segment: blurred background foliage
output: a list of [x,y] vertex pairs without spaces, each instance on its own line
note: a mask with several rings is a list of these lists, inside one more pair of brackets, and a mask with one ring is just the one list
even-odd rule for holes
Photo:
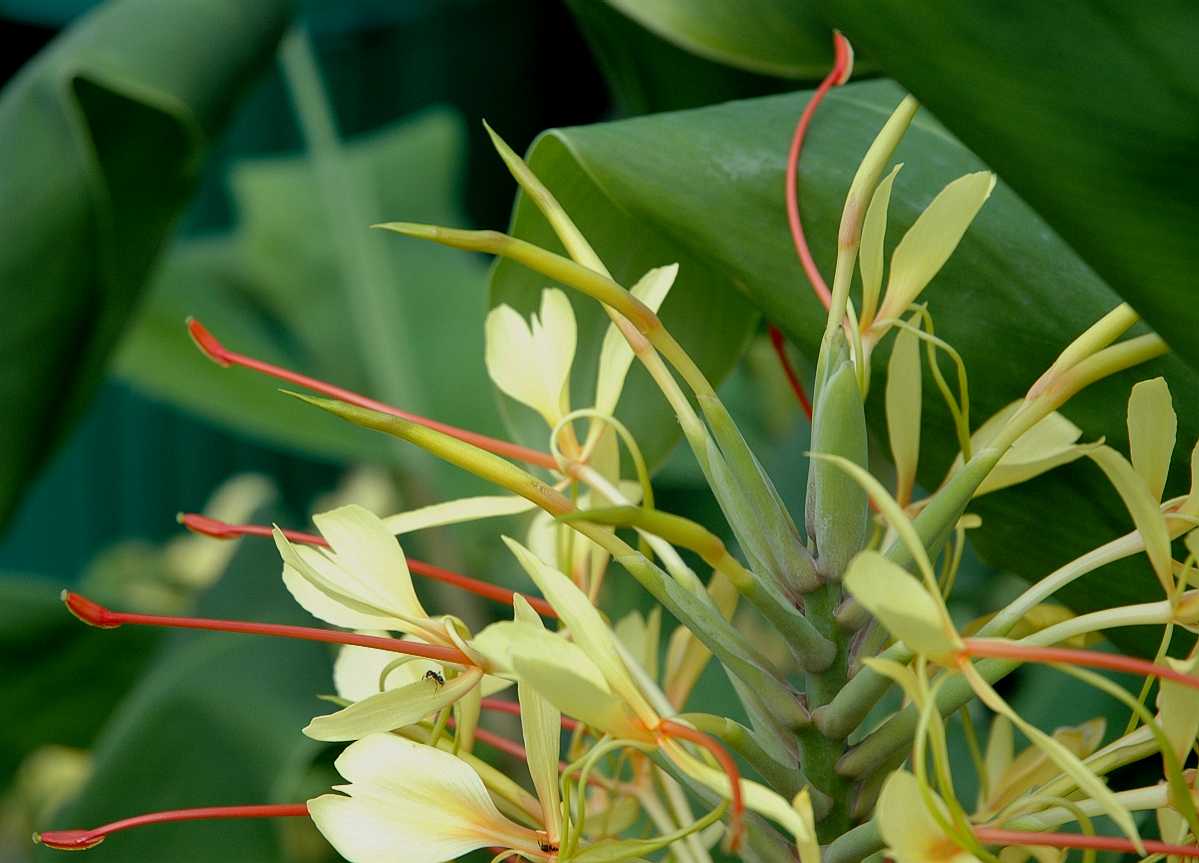
[[[801,367],[815,356],[822,311],[806,287],[786,231],[781,184],[790,129],[831,57],[830,25],[842,27],[858,47],[857,81],[833,93],[813,128],[800,173],[805,222],[817,261],[830,271],[836,222],[857,159],[905,87],[928,105],[902,147],[889,236],[891,244],[947,179],[989,163],[1004,181],[928,295],[939,330],[967,359],[976,424],[1023,391],[1067,339],[1121,298],[1132,301],[1180,354],[1095,387],[1067,411],[1088,436],[1123,445],[1123,404],[1131,381],[1164,372],[1180,409],[1180,445],[1170,491],[1186,487],[1186,456],[1199,431],[1190,277],[1196,270],[1196,59],[1182,0],[1145,10],[1108,1],[1070,10],[1062,22],[1029,0],[995,12],[973,4],[912,16],[898,3],[671,0],[369,0],[310,2],[0,0],[0,75],[0,296],[8,313],[0,330],[0,679],[0,862],[44,859],[27,842],[33,823],[89,824],[170,806],[296,800],[329,784],[330,756],[298,733],[331,683],[324,649],[247,639],[85,629],[63,612],[56,591],[73,584],[122,607],[299,622],[269,543],[220,544],[180,534],[178,509],[304,527],[307,513],[351,498],[383,514],[482,489],[462,473],[278,396],[272,382],[207,362],[186,339],[183,318],[195,314],[231,347],[473,430],[530,440],[530,418],[494,392],[482,368],[482,322],[490,303],[532,309],[544,281],[523,269],[368,231],[369,223],[397,219],[505,229],[553,248],[549,227],[515,189],[478,122],[484,117],[533,164],[626,284],[650,267],[678,260],[683,270],[662,315],[724,391],[784,498],[799,512],[806,479],[807,430],[762,335],[763,315],[793,339]],[[1028,579],[1129,527],[1121,506],[1094,469],[1080,463],[983,500],[958,612],[968,620]],[[305,824],[178,825],[135,833],[90,852],[99,860],[325,861],[332,854]],[[669,412],[636,368],[621,411],[657,464],[658,505],[719,526],[718,510],[683,453]],[[413,555],[511,586],[522,584],[483,526],[435,530],[404,539]],[[1083,694],[1063,706],[1061,680],[1020,673],[1004,684],[1030,717],[1061,725],[1113,708]],[[1101,572],[1063,596],[1077,610],[1132,600],[1153,580],[1136,561]],[[951,424],[942,406],[929,404],[921,483],[936,486],[953,456]],[[596,310],[575,302],[581,338],[575,391],[586,400],[603,323]],[[481,624],[501,611],[424,585],[430,603]],[[707,710],[736,712],[726,681],[711,668],[694,698]],[[604,607],[615,616],[646,603],[629,580],[609,579]],[[1151,650],[1156,634],[1131,632],[1120,646]],[[878,403],[875,449],[887,452]]]

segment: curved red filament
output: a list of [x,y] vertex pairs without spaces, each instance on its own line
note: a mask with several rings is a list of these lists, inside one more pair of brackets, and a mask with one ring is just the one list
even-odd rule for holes
[[844,84],[852,73],[852,49],[847,39],[838,32],[834,32],[834,66],[811,96],[796,125],[788,156],[786,171],[786,206],[791,236],[805,273],[814,292],[827,310],[831,302],[831,294],[813,259],[804,234],[798,202],[798,163],[808,128],[816,109],[832,87]]
[[438,431],[498,455],[511,458],[551,470],[558,470],[557,464],[550,454],[419,416],[331,384],[227,349],[210,331],[194,318],[187,318],[187,328],[194,342],[207,357],[223,367],[238,366],[270,376],[357,406],[398,417]]
[[781,330],[774,324],[769,324],[768,330],[772,346],[790,386],[795,394],[806,417],[811,421],[813,414],[812,404],[801,381],[786,352],[785,337]]
[[202,820],[288,817],[309,816],[307,804],[284,804],[280,805],[264,805],[196,808],[157,812],[124,819],[89,830],[73,830],[51,831],[34,834],[34,842],[60,850],[85,850],[100,844],[108,835],[128,829],[155,824]]
[[1168,666],[1137,658],[1082,649],[1032,646],[996,639],[964,638],[964,654],[970,657],[996,658],[1028,662],[1074,665],[1127,673],[1147,677],[1166,679],[1193,689],[1199,689],[1199,676],[1180,672]]
[[[511,590],[457,573],[447,569],[415,559],[407,558],[407,566],[412,573],[451,585],[483,597],[512,606],[515,592]],[[182,513],[177,518],[178,522],[194,532],[222,540],[234,539],[243,536],[272,537],[273,527],[266,525],[230,524],[198,514]],[[323,547],[328,547],[328,542],[318,534],[283,529],[282,534],[292,542]],[[557,614],[549,603],[543,599],[521,594],[534,610],[546,617],[556,618]]]
[[[1130,839],[1119,837],[1062,833],[1044,833],[997,829],[986,827],[978,827],[973,829],[976,837],[982,844],[998,846],[1041,846],[1068,849],[1089,849],[1117,851],[1140,856],[1140,852]],[[1199,858],[1199,846],[1176,845],[1155,840],[1141,840],[1144,851],[1151,855],[1164,855],[1188,858]]]
[[691,727],[669,719],[663,719],[658,726],[658,732],[668,738],[682,739],[693,743],[708,751],[715,759],[729,779],[730,787],[731,812],[729,830],[729,849],[734,852],[740,846],[744,833],[744,805],[739,768],[730,754],[712,737]]
[[457,648],[381,636],[374,636],[312,627],[227,620],[117,612],[106,608],[80,595],[63,590],[62,597],[69,610],[82,621],[98,628],[114,628],[124,625],[138,625],[258,635],[366,647],[466,666],[475,664]]

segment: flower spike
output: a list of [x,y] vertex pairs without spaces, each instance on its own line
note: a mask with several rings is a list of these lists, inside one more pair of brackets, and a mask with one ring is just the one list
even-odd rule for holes
[[155,824],[202,820],[290,817],[307,817],[309,813],[307,804],[284,804],[280,805],[263,805],[195,808],[152,813],[125,819],[88,830],[72,830],[50,831],[32,834],[34,842],[57,850],[76,851],[90,849],[100,844],[108,835],[128,829]]
[[290,625],[226,620],[116,612],[78,594],[64,590],[61,595],[70,612],[84,622],[97,628],[110,629],[125,625],[138,625],[239,633],[362,646],[461,665],[473,665],[470,659],[457,648],[428,644],[401,639]]
[[459,428],[404,411],[345,389],[293,371],[229,350],[200,321],[189,317],[186,322],[189,333],[196,345],[212,361],[223,367],[238,366],[324,394],[345,402],[406,419],[476,445],[483,449],[551,470],[557,469],[556,463],[550,455],[530,448]]

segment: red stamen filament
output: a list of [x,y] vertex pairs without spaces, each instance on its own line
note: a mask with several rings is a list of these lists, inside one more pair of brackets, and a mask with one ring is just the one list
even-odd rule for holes
[[[527,750],[520,744],[500,735],[482,728],[476,728],[474,734],[476,739],[500,751],[526,763],[528,762]],[[586,784],[604,787],[606,783],[601,777],[591,776]],[[558,767],[559,772],[564,772],[568,766],[565,762],[559,760]],[[453,717],[448,717],[447,722],[448,727],[452,728],[456,725]],[[509,705],[512,702],[500,702]],[[564,717],[564,724],[568,720]]]
[[75,593],[63,591],[62,597],[71,612],[85,623],[101,628],[113,628],[123,625],[138,625],[214,631],[258,635],[367,647],[466,666],[474,665],[472,661],[455,647],[420,643],[401,639],[308,627],[252,622],[115,612]]
[[[1063,833],[1043,833],[1005,830],[978,826],[974,831],[976,838],[984,844],[999,846],[1044,846],[1071,849],[1089,849],[1118,851],[1130,854],[1140,854],[1130,839],[1126,838]],[[1146,853],[1199,859],[1199,846],[1176,845],[1154,840],[1141,840]]]
[[729,830],[729,850],[735,852],[740,845],[743,835],[743,824],[744,806],[739,768],[729,753],[711,736],[678,722],[664,718],[658,725],[658,732],[666,737],[687,740],[705,749],[711,753],[727,776],[730,782],[731,812]]
[[309,816],[307,804],[285,804],[281,805],[265,805],[197,808],[152,813],[124,819],[90,830],[73,830],[53,831],[34,834],[34,842],[60,850],[84,850],[96,846],[110,834],[124,830],[154,824],[200,820],[290,817]]
[[786,204],[789,226],[794,244],[804,270],[814,292],[826,309],[831,305],[831,294],[813,259],[804,234],[798,202],[798,163],[808,127],[817,108],[831,88],[845,83],[852,71],[852,56],[850,44],[839,32],[834,32],[834,65],[810,98],[796,125],[789,152],[786,170]]
[[781,330],[774,324],[769,324],[768,330],[772,346],[787,379],[800,404],[805,416],[811,421],[813,414],[813,409],[804,387],[786,352],[785,337]]
[[1193,689],[1199,689],[1199,677],[1181,672],[1164,665],[1137,658],[1088,650],[1056,647],[1036,647],[995,639],[964,639],[963,656],[1007,659],[1019,661],[1082,666],[1127,673],[1141,676],[1167,679]]
[[[519,703],[495,698],[482,698],[482,709],[519,716],[521,711]],[[569,717],[561,716],[561,726],[570,731],[576,730],[581,723]]]
[[227,349],[210,331],[194,318],[188,318],[187,326],[192,339],[204,354],[219,365],[226,367],[233,365],[249,369],[328,396],[350,404],[398,417],[444,433],[498,455],[515,459],[551,470],[558,470],[558,465],[550,454],[453,426],[410,413],[331,384]]
[[[410,571],[414,574],[446,583],[483,597],[512,606],[514,591],[460,574],[425,562],[409,558],[407,562]],[[243,536],[272,537],[274,528],[264,525],[239,525],[225,523],[202,515],[188,513],[178,515],[179,522],[192,531],[209,537],[226,540]],[[328,547],[328,542],[320,535],[291,530],[282,530],[283,535],[292,542],[323,547]],[[551,605],[543,599],[521,594],[541,616],[556,618],[557,614]]]

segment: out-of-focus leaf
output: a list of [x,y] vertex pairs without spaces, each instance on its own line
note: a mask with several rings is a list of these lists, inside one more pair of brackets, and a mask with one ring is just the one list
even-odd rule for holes
[[[606,79],[614,101],[622,114],[639,114],[694,107],[788,90],[789,83],[779,78],[732,67],[686,50],[637,22],[603,0],[567,0]],[[831,35],[826,41],[826,49],[831,56]]]
[[184,0],[171,4],[133,0],[109,5],[79,22],[11,81],[0,98],[0,198],[7,202],[0,226],[0,297],[9,313],[0,343],[0,396],[7,418],[0,429],[0,520],[10,514],[19,494],[87,403],[172,223],[193,189],[205,152],[239,95],[271,57],[291,11],[287,0],[247,5],[227,0]]
[[1118,293],[1140,311],[1182,357],[1199,367],[1199,342],[1194,337],[1195,272],[1199,270],[1199,148],[1199,52],[1194,51],[1199,29],[1194,5],[1186,0],[1140,4],[1111,1],[1056,5],[1027,0],[997,5],[959,4],[930,6],[893,0],[819,0],[829,17],[931,110],[1041,214]]
[[[99,825],[131,814],[192,806],[290,802],[315,749],[299,730],[320,707],[314,694],[330,688],[330,653],[315,644],[259,637],[208,633],[172,635],[151,669],[108,722],[95,746],[95,775],[51,827]],[[255,820],[166,825],[119,834],[89,852],[97,861],[166,860],[188,863],[229,858],[266,863],[288,859],[281,850],[279,824]],[[227,575],[201,603],[200,616],[310,623],[282,587],[278,556],[269,542],[248,542],[240,549]],[[86,631],[94,650],[101,650],[118,631]],[[40,848],[36,861],[56,861],[58,852]],[[68,696],[59,709],[73,708]]]
[[[190,313],[206,324],[230,347],[353,389],[370,391],[362,342],[355,327],[353,290],[329,240],[331,216],[320,193],[308,158],[289,157],[245,162],[234,171],[232,183],[241,223],[236,235],[184,243],[167,260],[149,300],[125,342],[118,363],[120,373],[148,391],[245,430],[300,449],[341,458],[393,459],[397,452],[384,438],[355,430],[277,394],[276,383],[245,371],[221,369],[204,358],[187,339],[182,320]],[[438,109],[346,145],[346,163],[358,186],[373,196],[358,226],[389,266],[389,325],[411,366],[400,371],[408,389],[402,408],[476,430],[494,432],[498,426],[483,365],[484,269],[473,259],[370,231],[368,224],[399,215],[450,224],[463,221],[454,201],[455,165],[462,152],[462,121],[449,112]]]
[[807,0],[746,0],[733,4],[716,0],[656,0],[648,3],[635,0],[605,0],[612,6],[663,38],[703,57],[750,71],[782,77],[816,79],[824,75],[832,61],[831,31]]
[[150,659],[161,634],[143,629],[118,630],[108,634],[84,626],[67,612],[59,597],[60,586],[43,580],[24,579],[6,575],[0,579],[0,677],[5,681],[0,690],[0,711],[12,719],[0,726],[0,787],[5,786],[10,775],[21,759],[38,747],[49,743],[88,748],[94,739],[100,723],[132,687]]
[[[619,278],[627,283],[649,267],[680,260],[679,280],[664,309],[664,319],[710,371],[728,367],[739,347],[744,311],[730,294],[738,290],[790,335],[807,358],[815,358],[823,328],[823,309],[808,290],[787,232],[782,196],[786,141],[807,96],[794,94],[548,133],[533,147],[530,164],[571,213]],[[1119,302],[1118,297],[1023,202],[1001,183],[926,294],[939,334],[960,350],[970,371],[972,417],[987,416],[1025,391],[1070,339]],[[989,563],[1034,579],[1132,525],[1096,468],[1076,463],[974,503],[984,526],[971,534]],[[902,95],[892,83],[852,84],[832,92],[813,126],[800,169],[800,194],[807,231],[817,262],[830,274],[841,207],[858,160]],[[890,239],[899,237],[938,190],[955,177],[986,167],[927,114],[920,114],[894,159],[906,163],[892,190]],[[1178,359],[1167,357],[1092,387],[1062,411],[1087,434],[1125,447],[1124,405],[1132,381],[1164,373],[1180,404],[1199,397],[1199,380]],[[1157,589],[1143,557],[1109,569],[1063,592],[1062,599],[1080,609],[1143,600]],[[927,488],[936,488],[956,450],[951,419],[938,399],[927,399],[920,481]],[[658,396],[643,388],[623,405],[655,455],[668,443],[676,425]],[[530,307],[544,281],[503,262],[494,274],[492,297]],[[548,228],[523,200],[517,206],[514,231],[527,239],[553,246]],[[874,386],[867,411],[876,433],[883,433],[883,386]],[[1177,459],[1184,459],[1199,430],[1199,420],[1183,418]],[[875,380],[882,380],[890,345],[875,353]],[[598,314],[586,320],[580,344],[595,338]],[[1138,641],[1136,632],[1116,635],[1148,649],[1153,637]],[[1182,466],[1172,476],[1190,475]]]

